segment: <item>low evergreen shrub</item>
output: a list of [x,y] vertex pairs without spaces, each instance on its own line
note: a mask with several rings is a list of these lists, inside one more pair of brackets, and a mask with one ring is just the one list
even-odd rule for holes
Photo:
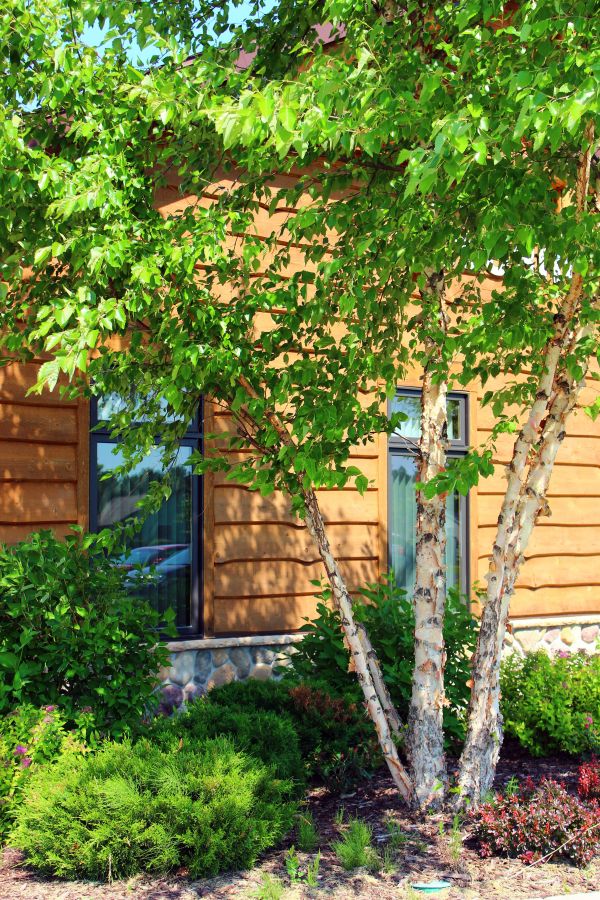
[[343,791],[372,772],[381,762],[373,725],[368,718],[361,703],[352,698],[331,695],[324,683],[314,680],[309,683],[270,680],[265,682],[250,679],[242,682],[235,682],[211,691],[208,701],[220,709],[236,708],[240,710],[257,709],[268,711],[291,721],[298,736],[307,776],[322,781],[333,793]]
[[251,867],[262,852],[276,843],[292,826],[296,809],[290,782],[278,779],[271,768],[236,750],[230,740],[223,738],[167,751],[144,739],[136,743],[108,744],[90,756],[63,755],[55,765],[40,769],[32,775],[19,811],[11,843],[25,851],[29,863],[43,872],[67,879],[86,878],[102,880],[132,876],[140,872],[165,873],[184,866],[192,877],[211,876],[223,871]]
[[259,708],[215,705],[204,697],[189,704],[185,711],[170,718],[156,718],[149,731],[149,737],[164,749],[170,751],[221,736],[229,737],[237,749],[249,754],[265,764],[272,766],[278,777],[295,782],[299,794],[303,792],[305,785],[305,774],[296,731],[290,717]]
[[95,728],[103,734],[116,737],[137,728],[142,717],[158,700],[154,692],[160,666],[168,664],[168,651],[157,635],[158,615],[146,602],[127,595],[124,585],[125,572],[107,556],[103,547],[93,535],[83,536],[77,531],[62,541],[47,531],[31,535],[30,540],[11,546],[0,545],[0,595],[3,599],[0,620],[0,713],[10,711],[21,704],[58,705],[72,724],[80,720],[82,710],[91,711]]
[[[356,619],[365,625],[378,656],[391,697],[403,720],[407,718],[412,689],[414,613],[411,599],[396,584],[391,573],[379,583],[373,583],[359,591],[354,607]],[[348,652],[344,645],[339,614],[329,606],[330,592],[327,588],[318,597],[317,616],[302,627],[304,638],[289,654],[289,664],[281,670],[284,683],[319,681],[330,695],[345,697],[355,703],[362,703],[362,694],[354,672],[349,672]],[[445,685],[448,704],[444,709],[444,729],[449,748],[458,748],[464,739],[469,698],[470,660],[477,638],[477,622],[458,592],[449,590],[444,627],[444,636],[447,658],[445,673]]]
[[505,733],[516,738],[525,749],[536,757],[563,751],[574,756],[600,749],[600,656],[590,656],[580,653],[550,657],[545,651],[538,651],[521,658],[513,654],[503,662],[501,672],[502,709]]
[[578,866],[587,866],[600,851],[600,805],[596,802],[587,803],[569,793],[555,781],[544,778],[537,786],[530,778],[505,795],[499,794],[491,801],[482,805],[474,816],[473,836],[479,845],[479,851],[483,857],[494,855],[518,858],[529,864],[555,851],[554,860],[558,858],[568,859]]
[[23,792],[30,777],[41,765],[56,761],[63,752],[86,752],[85,743],[78,734],[68,730],[63,716],[57,708],[51,705],[41,709],[28,705],[23,706],[7,715],[0,716],[0,846],[8,836],[22,799]]

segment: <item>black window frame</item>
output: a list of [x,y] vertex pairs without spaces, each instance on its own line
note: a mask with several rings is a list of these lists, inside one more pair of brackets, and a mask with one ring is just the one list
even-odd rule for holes
[[[460,544],[464,551],[461,561],[461,573],[459,590],[470,601],[470,572],[471,568],[470,525],[470,496],[459,494],[460,520]],[[447,400],[457,400],[459,404],[459,438],[448,440],[447,458],[458,458],[464,456],[470,448],[469,440],[470,428],[469,393],[452,391],[447,394]],[[416,457],[418,453],[418,439],[403,437],[396,433],[389,435],[388,446],[388,474],[392,456]],[[406,387],[397,387],[396,397],[410,396],[420,399],[422,392],[420,388]],[[387,506],[388,510],[388,522],[392,501],[392,479],[388,476]],[[388,529],[387,544],[388,560],[391,560],[390,534]],[[388,417],[393,413],[393,400],[388,402]]]
[[[182,638],[204,638],[204,541],[203,495],[204,488],[202,475],[192,474],[191,493],[192,506],[191,513],[191,561],[190,584],[190,626],[177,626],[178,635]],[[111,436],[106,423],[98,418],[98,399],[94,398],[90,401],[89,468],[89,523],[91,532],[98,531],[98,459],[97,448],[100,443],[120,444],[118,438]],[[179,444],[203,452],[203,405],[201,401],[198,409]],[[160,447],[160,438],[157,436],[156,445]]]

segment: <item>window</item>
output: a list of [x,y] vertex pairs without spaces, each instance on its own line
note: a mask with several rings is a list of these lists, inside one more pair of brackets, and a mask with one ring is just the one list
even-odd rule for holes
[[[420,433],[421,399],[419,390],[401,389],[392,401],[391,412],[402,412],[408,417],[389,438],[389,563],[395,572],[397,583],[409,593],[413,594],[415,577],[416,521],[416,499],[415,492],[418,445]],[[468,498],[456,494],[448,495],[446,513],[447,535],[446,557],[448,586],[457,588],[467,594],[469,581],[468,564]],[[468,395],[451,393],[447,400],[448,423],[448,458],[464,455],[468,448]]]
[[[173,491],[158,511],[147,518],[118,562],[127,571],[126,582],[131,592],[146,597],[159,612],[174,608],[178,630],[186,636],[202,634],[201,601],[201,523],[200,519],[201,478],[193,475],[185,462],[201,444],[200,417],[196,415],[180,444],[172,477]],[[117,441],[111,438],[105,423],[118,402],[112,397],[93,402],[92,413],[90,484],[90,530],[95,531],[118,524],[136,514],[137,503],[145,494],[150,483],[160,479],[162,472],[159,450],[152,452],[126,475],[115,475],[106,479],[101,476],[123,463],[123,458]],[[153,579],[144,578],[151,571],[155,572]]]

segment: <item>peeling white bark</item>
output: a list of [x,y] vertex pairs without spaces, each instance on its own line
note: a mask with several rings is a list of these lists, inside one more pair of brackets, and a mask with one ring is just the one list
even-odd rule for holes
[[[421,808],[440,807],[445,798],[448,780],[444,749],[443,712],[445,701],[444,677],[445,659],[443,633],[446,593],[446,498],[440,494],[428,499],[423,491],[417,491],[417,530],[414,602],[415,619],[414,646],[415,657],[409,718],[408,747],[411,764],[411,774],[417,802]],[[426,483],[441,473],[446,466],[447,420],[447,381],[439,381],[440,345],[430,340],[424,344],[430,356],[424,372],[421,400],[421,429],[418,477],[419,482]],[[444,280],[443,273],[429,273],[423,299],[432,306],[430,314],[444,333],[447,328]]]
[[[458,805],[476,805],[492,785],[503,737],[499,681],[501,656],[511,599],[527,545],[539,514],[545,504],[547,491],[557,453],[565,433],[567,419],[576,403],[584,381],[575,383],[565,370],[564,362],[575,342],[573,335],[583,288],[582,275],[574,274],[563,302],[554,320],[554,334],[546,349],[544,368],[528,419],[516,439],[512,460],[507,469],[508,484],[501,510],[487,578],[487,586],[477,646],[473,661],[472,688],[466,741],[460,761]],[[575,195],[576,214],[581,215],[587,205],[594,132],[593,122],[586,129],[586,147],[580,156]]]
[[303,492],[305,508],[305,520],[309,531],[319,550],[331,588],[335,607],[339,610],[345,638],[351,657],[352,664],[363,692],[368,713],[375,726],[382,753],[401,796],[408,805],[414,805],[414,795],[412,783],[399,757],[394,737],[394,732],[399,721],[383,679],[375,651],[362,624],[356,622],[353,614],[352,603],[346,584],[331,550],[315,492],[309,489]]

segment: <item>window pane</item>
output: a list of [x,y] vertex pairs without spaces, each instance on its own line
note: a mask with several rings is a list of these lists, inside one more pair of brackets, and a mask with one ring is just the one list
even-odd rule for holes
[[[390,565],[394,570],[398,585],[412,595],[415,581],[416,523],[416,501],[415,488],[417,469],[415,457],[397,454],[390,454],[390,482],[389,557]],[[446,562],[447,566],[447,586],[461,588],[462,561],[463,557],[461,522],[461,515],[464,507],[458,494],[448,496],[446,511],[447,533]]]
[[[402,412],[408,417],[393,434],[413,440],[419,440],[421,432],[420,422],[421,414],[421,402],[420,395],[406,393],[406,394],[399,393],[392,400],[392,412]],[[460,425],[460,411],[461,401],[457,398],[449,398],[447,402],[448,436],[449,440],[463,440]]]
[[[97,418],[98,422],[108,422],[112,416],[123,411],[126,407],[126,403],[122,396],[116,393],[101,396],[97,400]],[[144,407],[144,398],[137,395],[131,395],[129,402],[133,404],[136,414],[140,409],[140,414],[136,416],[136,421],[143,422],[147,420],[147,418],[142,411]],[[163,397],[160,401],[160,410],[165,412],[164,421],[171,423],[176,422],[178,417],[173,414],[166,414],[168,403]]]
[[[191,549],[192,527],[192,470],[184,464],[192,452],[192,447],[182,446],[178,451],[176,463],[173,473],[173,491],[158,512],[148,517],[132,540],[129,549],[118,562],[128,572],[127,583],[131,592],[144,597],[161,613],[170,608],[175,609],[177,626],[182,627],[191,626]],[[124,462],[117,444],[101,441],[97,445],[97,527],[102,528],[117,524],[136,514],[137,504],[146,493],[150,483],[160,479],[162,470],[159,450],[154,451],[126,475],[115,475],[103,481],[100,476]]]

